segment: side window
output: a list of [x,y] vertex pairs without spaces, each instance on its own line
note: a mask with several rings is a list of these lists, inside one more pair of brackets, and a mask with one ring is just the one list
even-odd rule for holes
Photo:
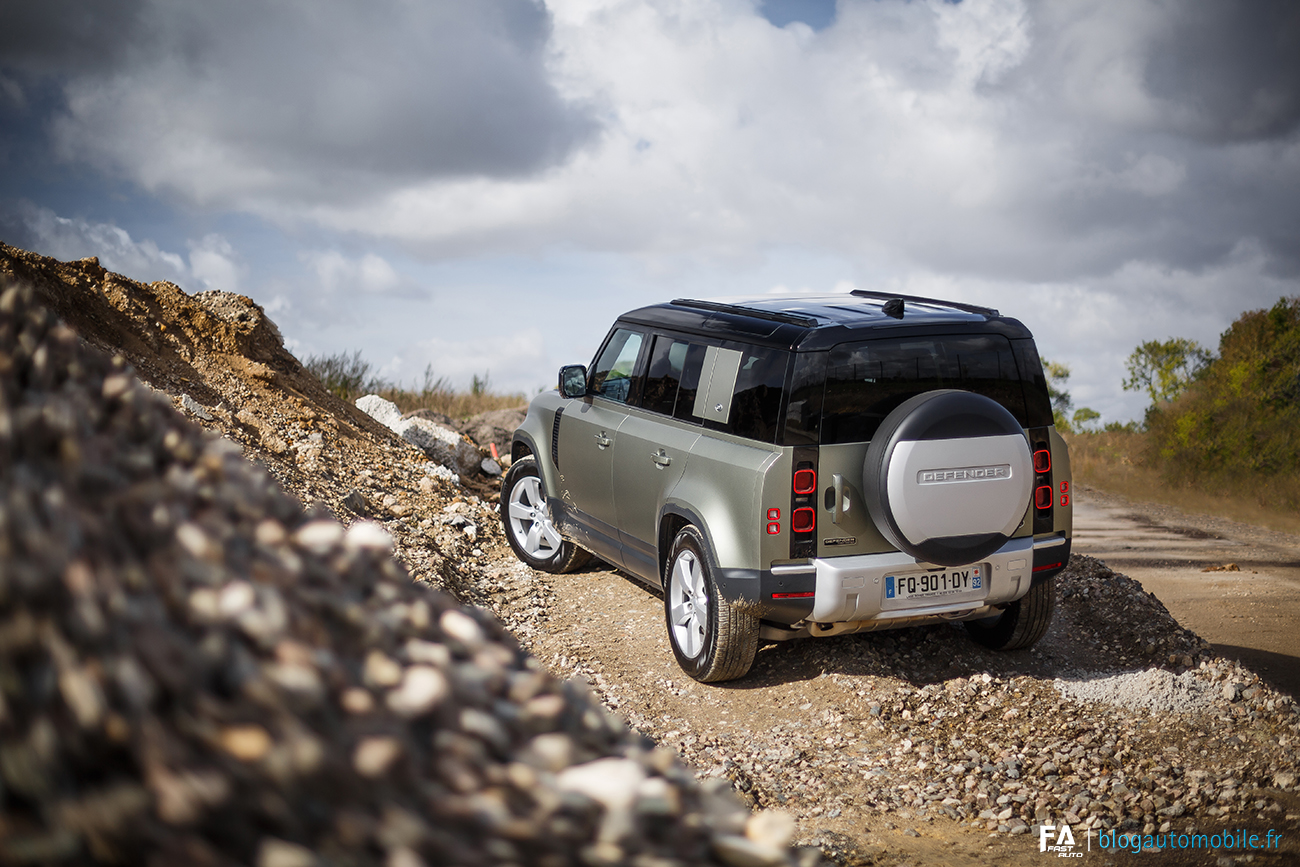
[[647,410],[667,415],[673,415],[689,347],[688,343],[663,336],[655,336],[652,348],[641,404]]
[[827,372],[827,353],[823,351],[797,354],[795,361],[786,413],[782,444],[787,445],[815,445],[819,443],[822,414],[822,402]]
[[1030,339],[1012,340],[1020,370],[1026,407],[1027,427],[1045,427],[1053,424],[1053,416],[1049,391],[1041,362],[1033,341]]
[[608,399],[623,403],[628,403],[637,359],[644,339],[641,333],[625,329],[617,329],[610,338],[597,360],[590,375],[590,390]]
[[766,443],[774,443],[778,429],[780,406],[789,353],[781,350],[747,347],[743,351],[731,406],[730,429],[732,433]]
[[694,412],[703,373],[707,347],[701,344],[688,344],[675,406],[673,414],[675,418],[698,423],[701,419]]

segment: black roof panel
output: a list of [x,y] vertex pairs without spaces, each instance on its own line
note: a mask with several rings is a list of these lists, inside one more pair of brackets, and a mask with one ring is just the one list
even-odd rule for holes
[[[1017,320],[1002,316],[994,309],[913,296],[857,291],[853,293],[743,296],[697,301],[681,299],[624,313],[620,320],[721,336],[732,332],[736,338],[763,345],[795,349],[816,349],[869,338],[878,330],[894,336],[928,333],[1000,333],[1010,338],[1029,338],[1031,333]],[[902,301],[902,318],[886,314],[884,306],[897,298]]]

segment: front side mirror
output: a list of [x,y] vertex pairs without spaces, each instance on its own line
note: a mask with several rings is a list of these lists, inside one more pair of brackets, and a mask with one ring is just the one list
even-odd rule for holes
[[559,390],[561,395],[566,398],[576,398],[583,397],[587,391],[587,371],[585,365],[566,365],[559,370]]

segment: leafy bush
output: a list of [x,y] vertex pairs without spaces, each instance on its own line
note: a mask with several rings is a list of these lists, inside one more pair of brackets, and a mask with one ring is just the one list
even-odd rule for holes
[[1246,312],[1221,337],[1218,357],[1209,362],[1175,402],[1155,405],[1147,416],[1150,455],[1168,481],[1250,493],[1262,505],[1300,510],[1300,298],[1282,298],[1271,309]]
[[340,398],[350,401],[376,387],[383,387],[380,382],[370,374],[371,365],[361,357],[360,350],[349,356],[346,352],[330,356],[310,356],[304,364],[305,368],[319,379],[326,388]]

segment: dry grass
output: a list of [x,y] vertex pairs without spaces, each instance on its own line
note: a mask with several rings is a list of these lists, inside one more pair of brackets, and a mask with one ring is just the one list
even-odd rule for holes
[[406,413],[419,409],[428,409],[456,419],[466,419],[484,412],[503,409],[525,408],[529,399],[523,394],[500,394],[484,391],[457,391],[447,388],[413,390],[388,386],[376,390],[375,393],[396,404],[401,412]]
[[1072,472],[1075,482],[1138,501],[1155,502],[1173,506],[1187,512],[1216,516],[1243,523],[1291,533],[1300,533],[1300,515],[1291,510],[1268,505],[1273,484],[1265,484],[1253,489],[1249,483],[1240,485],[1234,491],[1225,485],[1174,482],[1151,465],[1147,457],[1148,442],[1145,434],[1132,432],[1065,434],[1070,450]]
[[490,391],[490,374],[474,375],[469,391],[454,390],[445,377],[436,376],[431,365],[425,368],[422,382],[408,388],[372,374],[372,365],[362,357],[358,350],[350,354],[345,352],[329,356],[310,356],[304,363],[305,369],[317,377],[327,389],[345,401],[352,402],[363,395],[373,393],[393,402],[403,414],[424,408],[461,420],[489,411],[520,408],[527,405],[528,397],[522,393],[502,394]]

